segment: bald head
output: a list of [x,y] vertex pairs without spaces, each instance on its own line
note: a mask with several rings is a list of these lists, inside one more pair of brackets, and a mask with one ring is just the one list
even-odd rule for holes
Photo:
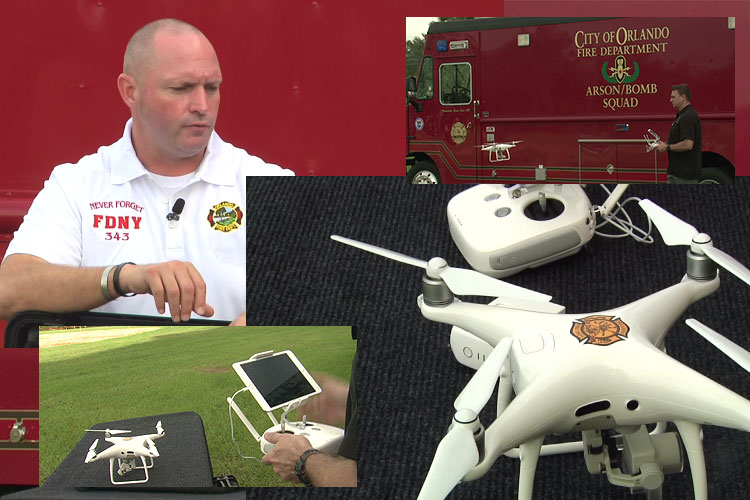
[[130,109],[133,118],[131,136],[136,153],[144,166],[156,173],[171,172],[163,175],[177,175],[178,170],[171,170],[166,166],[179,164],[189,167],[186,173],[195,169],[202,157],[216,122],[220,100],[219,87],[222,81],[221,71],[213,46],[197,28],[176,19],[163,19],[148,24],[135,33],[128,44],[125,52],[123,73],[118,76],[118,89],[123,100]]
[[210,44],[204,34],[197,28],[181,20],[168,18],[154,21],[147,24],[134,33],[127,45],[124,57],[123,72],[138,80],[156,65],[157,56],[157,49],[155,41],[159,35],[175,36],[184,35],[192,35],[201,38]]

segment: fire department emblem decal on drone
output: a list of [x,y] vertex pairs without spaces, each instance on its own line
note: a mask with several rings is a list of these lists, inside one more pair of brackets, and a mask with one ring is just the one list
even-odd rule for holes
[[629,326],[620,319],[613,316],[599,315],[592,315],[578,320],[574,320],[570,333],[583,343],[604,346],[610,345],[621,340],[625,340],[629,331]]

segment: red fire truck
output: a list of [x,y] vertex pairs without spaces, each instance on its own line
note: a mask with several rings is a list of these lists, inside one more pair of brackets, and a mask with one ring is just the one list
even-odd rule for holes
[[675,113],[669,102],[672,84],[687,83],[692,91],[692,103],[702,120],[702,182],[732,182],[734,175],[734,18],[486,18],[469,20],[433,23],[428,31],[418,79],[407,79],[407,181],[417,183],[501,182],[628,183],[666,182],[667,155],[647,150],[645,136],[667,138]]

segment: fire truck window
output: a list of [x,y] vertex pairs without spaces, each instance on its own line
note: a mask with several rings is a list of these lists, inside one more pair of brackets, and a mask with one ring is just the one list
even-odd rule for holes
[[419,75],[419,81],[417,86],[416,99],[423,100],[432,98],[434,90],[433,66],[432,61],[432,57],[425,57],[422,63],[422,66]]
[[472,99],[471,72],[471,66],[467,63],[448,63],[440,66],[440,94],[441,104],[448,105],[463,105],[471,103]]

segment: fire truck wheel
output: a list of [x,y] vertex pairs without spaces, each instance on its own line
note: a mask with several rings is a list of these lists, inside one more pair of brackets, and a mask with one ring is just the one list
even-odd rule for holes
[[410,170],[406,177],[407,184],[440,184],[440,178],[438,170],[436,166],[426,161],[418,161]]
[[706,167],[702,169],[701,176],[699,182],[701,184],[730,184],[733,182],[733,178],[721,169],[714,167]]

